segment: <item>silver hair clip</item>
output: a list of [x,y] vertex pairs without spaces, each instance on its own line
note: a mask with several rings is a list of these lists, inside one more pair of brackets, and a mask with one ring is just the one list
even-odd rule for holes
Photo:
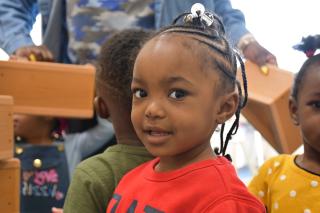
[[186,21],[190,20],[192,18],[200,17],[200,20],[204,22],[207,26],[211,26],[212,25],[214,21],[212,20],[214,19],[213,15],[208,12],[205,11],[205,6],[200,3],[196,3],[192,5],[191,10],[191,14],[187,16],[186,17]]

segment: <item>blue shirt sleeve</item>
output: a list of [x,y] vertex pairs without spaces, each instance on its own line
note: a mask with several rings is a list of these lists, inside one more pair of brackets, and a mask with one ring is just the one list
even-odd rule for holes
[[226,29],[226,32],[227,36],[234,45],[237,45],[241,37],[250,32],[246,29],[245,22],[245,18],[243,14],[240,10],[234,9],[232,7],[230,0],[215,0],[210,2],[214,3],[215,10],[214,10],[222,19]]
[[30,32],[35,21],[36,16],[38,13],[38,6],[36,0],[0,0],[0,47],[9,54],[11,54],[17,49],[23,46],[32,45],[34,44],[30,36]]

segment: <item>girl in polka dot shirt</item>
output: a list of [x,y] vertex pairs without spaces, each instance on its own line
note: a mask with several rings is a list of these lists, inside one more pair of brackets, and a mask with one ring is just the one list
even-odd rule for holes
[[249,185],[249,190],[259,198],[260,198],[266,207],[268,212],[303,213],[320,213],[320,54],[309,58],[302,66],[295,79],[291,96],[289,102],[290,113],[294,124],[300,127],[301,135],[303,139],[304,147],[304,153],[300,155],[281,155],[268,160],[260,169],[258,174],[253,179]]

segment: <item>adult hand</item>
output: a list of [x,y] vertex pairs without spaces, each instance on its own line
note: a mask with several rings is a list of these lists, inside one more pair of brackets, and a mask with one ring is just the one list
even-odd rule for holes
[[263,47],[256,41],[252,41],[254,42],[250,42],[243,51],[243,54],[245,58],[255,63],[261,67],[262,66],[268,64],[272,64],[276,66],[277,66],[277,61],[275,56]]
[[54,60],[53,55],[49,49],[46,46],[42,45],[38,46],[32,45],[34,46],[28,46],[22,47],[17,49],[14,54],[10,56],[10,59],[13,60],[20,60],[39,61],[46,61],[51,62]]
[[52,213],[63,213],[63,209],[54,207],[52,207]]

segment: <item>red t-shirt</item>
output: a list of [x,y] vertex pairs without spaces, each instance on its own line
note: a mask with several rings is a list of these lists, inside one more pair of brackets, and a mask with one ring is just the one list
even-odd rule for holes
[[159,161],[159,157],[153,160],[141,165],[125,175],[120,182],[116,189],[107,209],[107,213],[114,212],[142,212],[149,213],[172,212],[177,213],[194,212],[198,213],[203,212],[220,212],[227,213],[235,212],[240,213],[244,212],[257,213],[266,212],[263,204],[247,191],[246,187],[237,176],[234,168],[230,162],[224,157],[218,157],[215,159],[207,160],[194,163],[177,170],[166,172],[155,172],[154,167]]

